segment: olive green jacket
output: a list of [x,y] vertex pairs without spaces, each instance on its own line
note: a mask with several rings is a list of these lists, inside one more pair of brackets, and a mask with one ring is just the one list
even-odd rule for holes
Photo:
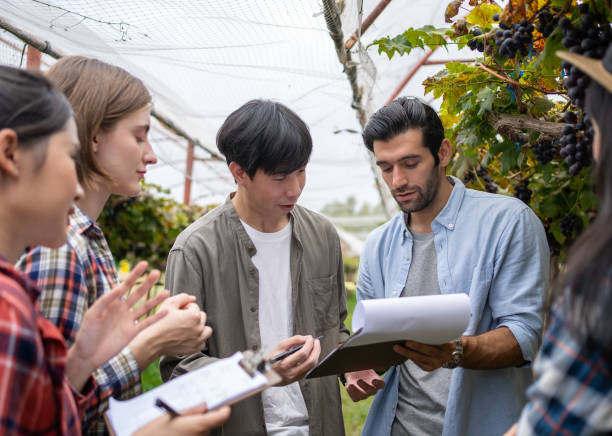
[[[251,259],[257,251],[241,223],[229,197],[226,202],[196,221],[180,234],[169,254],[164,285],[174,294],[184,292],[195,296],[199,305],[208,315],[207,323],[214,329],[205,352],[184,356],[163,356],[159,364],[164,381],[207,364],[216,359],[230,356],[237,351],[257,350],[261,347],[258,317],[258,271]],[[348,338],[349,333],[344,323],[347,314],[341,249],[339,239],[331,223],[315,212],[297,206],[291,211],[292,231],[290,268],[292,287],[293,334],[321,336],[321,359],[333,348]],[[335,376],[313,379],[306,379],[299,382],[308,409],[310,436],[333,436],[344,435],[344,431],[338,381]],[[266,435],[261,395],[258,394],[233,405],[230,420],[213,435]]]

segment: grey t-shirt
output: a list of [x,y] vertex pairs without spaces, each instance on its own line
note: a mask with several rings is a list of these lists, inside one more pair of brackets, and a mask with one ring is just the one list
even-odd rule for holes
[[[446,406],[448,398],[450,381],[452,370],[442,368],[429,372],[422,370],[409,359],[399,367],[399,389],[396,413],[391,432],[392,436],[430,436],[441,435],[442,431]],[[405,287],[400,297],[440,294],[437,275],[437,258],[434,243],[434,233],[420,234],[411,232],[413,239],[412,260]]]

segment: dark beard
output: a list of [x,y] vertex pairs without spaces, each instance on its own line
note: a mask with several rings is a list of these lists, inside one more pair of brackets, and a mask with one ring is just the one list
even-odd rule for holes
[[[428,207],[436,196],[440,185],[440,181],[437,174],[434,170],[426,183],[424,191],[419,186],[411,187],[405,185],[393,191],[394,198],[402,211],[408,214],[414,212],[418,212]],[[412,201],[410,205],[400,203],[395,197],[395,194],[404,192],[406,191],[417,191],[418,195],[416,199]]]

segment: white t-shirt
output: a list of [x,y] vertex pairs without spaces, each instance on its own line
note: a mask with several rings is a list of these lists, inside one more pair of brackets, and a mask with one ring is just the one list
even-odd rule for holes
[[[290,223],[278,232],[272,233],[263,233],[251,227],[241,220],[242,224],[256,247],[257,253],[251,258],[259,273],[259,322],[262,346],[267,346],[271,349],[281,341],[293,335],[292,328],[292,292],[290,268],[290,250],[292,227]],[[298,382],[282,387],[271,387],[262,392],[262,396],[266,426],[269,435],[280,436],[308,435],[308,412]]]

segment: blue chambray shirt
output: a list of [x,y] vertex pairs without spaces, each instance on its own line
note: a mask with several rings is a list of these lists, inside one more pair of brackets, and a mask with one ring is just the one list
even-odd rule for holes
[[[441,293],[467,293],[471,302],[471,320],[463,335],[477,335],[502,326],[509,328],[520,345],[524,359],[529,362],[523,366],[492,370],[473,370],[458,368],[453,371],[443,430],[443,436],[501,435],[517,420],[525,401],[525,391],[533,379],[531,365],[538,348],[541,336],[543,299],[549,277],[549,251],[543,226],[531,209],[517,198],[466,189],[460,180],[453,177],[454,187],[446,205],[432,223],[437,257],[438,281]],[[398,298],[406,283],[412,255],[412,238],[406,227],[403,212],[399,213],[369,235],[360,262],[357,285],[357,299]],[[398,398],[399,367],[391,367],[385,376],[385,388],[377,393],[367,418],[363,432],[364,436],[390,435]]]

